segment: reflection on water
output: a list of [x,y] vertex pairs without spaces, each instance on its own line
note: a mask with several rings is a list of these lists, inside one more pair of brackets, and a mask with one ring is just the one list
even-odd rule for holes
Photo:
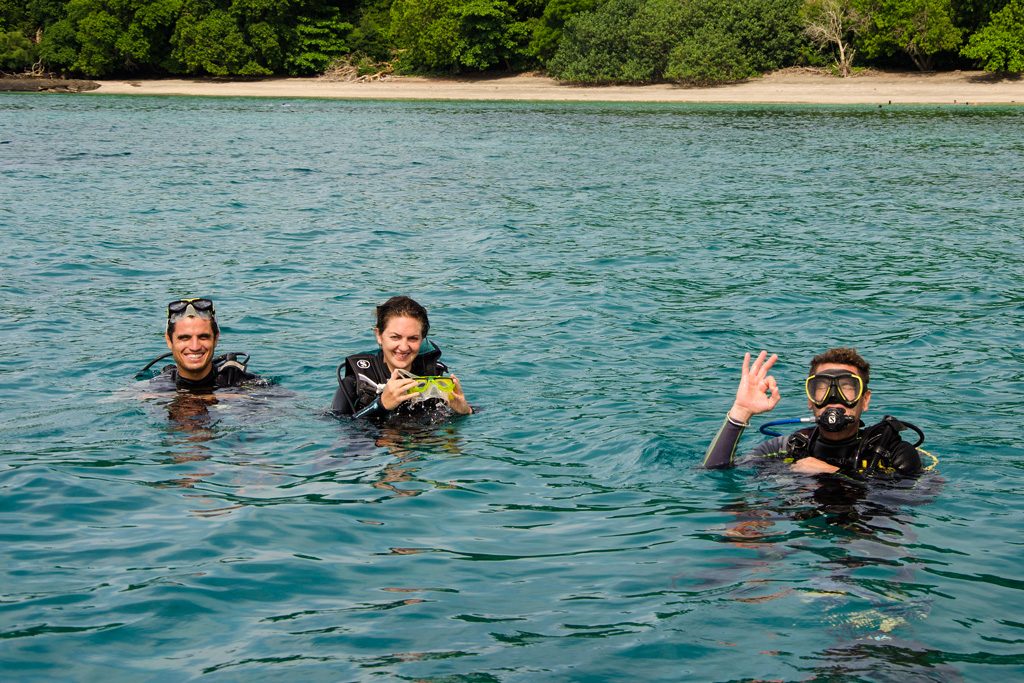
[[200,443],[214,438],[214,429],[216,422],[211,415],[210,407],[218,404],[218,398],[213,394],[196,394],[184,392],[177,392],[167,405],[168,418],[170,422],[169,428],[173,432],[180,432],[184,434],[187,441],[194,443]]
[[748,532],[737,534],[742,537],[771,534],[754,533],[753,529],[770,529],[771,525],[765,518],[778,518],[801,522],[804,529],[819,529],[840,537],[854,535],[872,538],[880,534],[900,534],[899,527],[912,521],[904,517],[903,507],[928,504],[940,494],[945,480],[938,474],[926,473],[919,478],[895,481],[854,479],[843,476],[824,475],[806,476],[784,474],[776,476],[761,474],[770,481],[770,495],[761,490],[753,498],[723,507],[737,515],[752,514],[757,518],[742,525]]
[[417,496],[422,490],[407,488],[399,488],[396,484],[403,482],[411,482],[426,483],[437,488],[451,488],[455,485],[414,478],[418,469],[413,466],[424,456],[416,454],[426,451],[435,455],[461,455],[458,438],[452,428],[442,428],[444,433],[437,433],[428,428],[405,428],[389,426],[381,428],[374,441],[377,447],[386,449],[394,458],[394,462],[385,466],[379,479],[372,484],[375,488],[389,490],[401,496]]
[[[917,528],[906,507],[929,504],[943,490],[943,479],[929,472],[917,481],[860,481],[834,475],[799,477],[771,473],[764,467],[759,476],[769,485],[726,504],[721,508],[735,518],[722,533],[721,540],[748,552],[720,569],[718,577],[704,585],[704,591],[728,586],[734,602],[756,604],[778,601],[794,603],[821,616],[821,629],[837,641],[814,658],[827,661],[818,668],[799,667],[806,675],[841,680],[863,676],[876,680],[956,680],[961,678],[954,668],[939,666],[928,655],[928,644],[907,639],[906,634],[927,621],[933,606],[925,567],[912,550],[919,541]],[[779,573],[792,562],[805,569],[802,579],[780,587]]]
[[[323,418],[338,423],[342,436],[334,446],[318,456],[318,470],[314,476],[321,481],[346,474],[353,469],[362,470],[355,480],[400,497],[416,496],[430,489],[456,488],[456,483],[438,481],[418,476],[418,465],[426,456],[461,455],[460,438],[451,411],[436,411],[422,418],[381,425],[349,418]],[[246,423],[256,423],[280,408],[274,405],[292,400],[295,396],[289,392],[263,390],[253,393],[224,392],[210,393],[173,392],[164,397],[150,398],[153,404],[165,407],[167,415],[167,438],[164,445],[171,451],[169,461],[176,464],[205,461],[215,457],[215,452],[206,442],[233,435],[234,429],[218,429],[225,417],[239,417]],[[240,503],[201,512],[205,514],[219,514],[240,508],[244,503],[245,491],[254,492],[254,486],[260,481],[277,486],[277,480],[249,476],[267,468],[267,464],[251,463],[255,466],[245,478],[245,484],[234,489],[231,496]],[[157,485],[194,488],[206,479],[214,480],[219,474],[214,470],[201,470],[161,482]]]

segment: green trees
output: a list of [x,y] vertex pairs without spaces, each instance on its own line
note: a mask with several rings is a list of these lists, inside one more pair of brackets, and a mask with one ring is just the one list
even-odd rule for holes
[[548,63],[549,72],[562,80],[591,83],[629,83],[667,80],[690,84],[710,84],[739,80],[783,65],[795,58],[802,43],[797,11],[798,0],[610,0],[591,12],[584,12],[567,22],[559,49]]
[[806,36],[822,49],[834,49],[836,67],[843,77],[850,76],[856,49],[853,44],[853,39],[857,34],[861,33],[868,23],[868,17],[853,4],[853,0],[805,0],[800,10],[800,15]]
[[249,46],[237,22],[230,12],[223,9],[215,8],[203,13],[194,13],[187,9],[179,20],[172,38],[174,58],[183,65],[185,74],[207,74],[216,76],[239,75],[268,75],[270,70],[256,62],[254,50]]
[[351,52],[349,37],[356,28],[353,24],[342,20],[336,11],[326,16],[317,18],[307,17],[300,17],[294,32],[294,46],[285,59],[286,70],[290,73],[298,75],[311,75],[323,73],[333,61]]
[[974,59],[991,71],[1022,71],[1024,0],[0,0],[0,70],[17,71],[37,67],[70,75],[96,77],[139,75],[251,76],[320,74],[341,60],[377,72],[394,67],[404,73],[463,73],[468,71],[544,69],[561,80],[583,83],[640,83],[666,81],[687,84],[712,84],[740,80],[775,68],[835,58],[838,70],[849,75],[855,56],[883,63],[894,55],[904,55],[921,70],[933,69],[938,59]]
[[869,57],[886,56],[898,51],[905,53],[920,71],[930,71],[933,66],[933,58],[938,53],[956,50],[961,44],[961,30],[954,25],[952,17],[953,10],[951,0],[863,0],[864,13],[868,18],[868,24],[861,41],[864,53]]
[[966,35],[971,35],[975,33],[983,26],[988,23],[992,16],[1008,4],[1009,0],[952,0],[954,23],[963,30]]
[[[306,53],[316,49],[316,31],[308,32],[308,26],[317,24],[305,12],[309,10],[316,13],[317,7],[308,8],[297,2],[262,0],[184,0],[171,42],[174,47],[172,55],[188,74],[223,76],[233,75],[260,76],[288,72],[288,68],[305,68],[306,64],[326,63],[331,58],[327,55],[321,60]],[[299,61],[287,59],[294,51]],[[329,20],[326,31],[331,32]]]
[[348,52],[347,38],[354,26],[341,19],[339,8],[321,0],[296,0],[281,2],[270,0],[68,0],[62,16],[43,30],[39,51],[48,68],[93,77],[138,72],[225,76],[258,76],[279,73],[306,75],[322,72],[333,59]]
[[117,70],[131,71],[140,65],[160,64],[166,59],[169,48],[170,29],[166,22],[177,13],[179,0],[71,0],[65,5],[63,16],[45,29],[41,29],[40,57],[50,67],[92,77],[102,76]]
[[36,46],[18,30],[3,30],[0,25],[0,71],[9,72],[18,72],[29,68],[35,63],[37,56]]
[[961,52],[965,56],[980,61],[983,69],[987,71],[1009,73],[1024,73],[1024,0],[1011,0],[1007,5],[991,16],[991,21],[971,37],[968,43]]
[[545,6],[540,17],[532,20],[531,26],[532,35],[528,49],[529,54],[543,62],[547,62],[555,53],[561,40],[566,22],[576,15],[593,10],[599,4],[599,0],[549,0]]
[[396,0],[391,8],[392,28],[391,32],[395,45],[401,52],[399,68],[405,71],[421,71],[457,73],[464,70],[483,70],[499,65],[510,66],[522,55],[529,36],[527,23],[518,20],[512,7],[503,0]]

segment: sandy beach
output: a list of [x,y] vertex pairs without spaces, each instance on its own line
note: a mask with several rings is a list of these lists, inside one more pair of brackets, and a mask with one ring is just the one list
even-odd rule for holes
[[929,74],[866,72],[845,79],[806,69],[788,69],[741,83],[703,88],[668,85],[586,87],[563,85],[547,77],[529,74],[494,77],[450,78],[394,77],[374,82],[342,82],[313,78],[288,78],[247,81],[170,79],[125,81],[99,81],[100,87],[89,94],[178,95],[252,97],[412,100],[506,100],[529,101],[643,102],[862,104],[945,104],[968,105],[1024,103],[1024,79],[1001,79],[980,71],[960,71]]

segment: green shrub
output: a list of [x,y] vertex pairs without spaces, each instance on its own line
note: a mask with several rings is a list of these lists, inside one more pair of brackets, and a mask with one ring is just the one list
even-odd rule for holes
[[13,73],[20,72],[30,69],[37,59],[38,51],[36,45],[17,30],[0,31],[0,70]]
[[990,22],[971,37],[968,43],[960,52],[963,56],[980,61],[983,69],[990,72],[1013,73],[1024,73],[1024,0],[1011,0],[1003,9],[993,15]]
[[390,38],[391,10],[392,0],[371,0],[360,5],[350,18],[355,27],[349,36],[349,43],[352,53],[366,56],[377,62],[384,62],[393,58],[393,45]]
[[667,80],[693,85],[708,85],[745,79],[757,74],[736,35],[724,32],[708,25],[688,35],[675,47],[670,55],[664,77]]
[[611,0],[595,10],[578,15],[567,22],[559,49],[548,63],[548,71],[558,79],[572,82],[597,83],[672,81],[707,84],[734,81],[783,66],[795,60],[806,46],[798,19],[799,0]]
[[798,16],[802,0],[733,0],[724,6],[710,1],[711,6],[719,9],[716,22],[721,31],[734,35],[754,71],[763,72],[777,69],[795,62],[802,49],[810,45],[803,34],[803,28]]
[[234,18],[227,10],[215,9],[200,17],[185,12],[178,22],[172,41],[175,56],[189,74],[221,76],[248,74],[257,75],[260,70],[253,60],[254,52],[247,43]]
[[352,23],[344,22],[336,16],[328,18],[313,19],[305,17],[300,17],[294,33],[294,40],[285,62],[288,72],[295,75],[310,75],[322,73],[338,58],[349,53],[350,47],[347,40],[355,28]]
[[482,71],[500,65],[508,66],[524,57],[528,35],[527,25],[516,18],[511,6],[503,0],[395,0],[391,10],[391,34],[396,47],[400,52],[398,67],[403,72],[457,73],[464,70]]
[[[576,15],[566,23],[562,43],[546,67],[554,78],[570,82],[598,84],[629,81],[640,71],[639,64],[650,60],[650,56],[640,56],[633,22],[644,0],[610,0],[593,11]],[[641,74],[637,80],[649,80],[653,73]],[[625,76],[628,70],[630,77]]]
[[934,55],[955,50],[960,46],[962,38],[961,31],[954,26],[952,16],[953,12],[951,0],[862,0],[868,20],[867,28],[857,40],[857,44],[868,58],[891,55],[898,51],[908,55],[920,71],[931,71]]
[[529,54],[546,63],[555,53],[562,38],[565,25],[568,20],[574,16],[594,9],[598,4],[600,0],[549,0],[540,17],[531,22],[531,37],[528,49]]

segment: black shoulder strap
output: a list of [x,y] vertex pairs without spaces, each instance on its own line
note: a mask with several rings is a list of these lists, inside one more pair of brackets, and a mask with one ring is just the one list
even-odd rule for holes
[[425,341],[430,344],[430,349],[419,354],[413,364],[413,371],[417,374],[423,376],[434,376],[444,374],[448,369],[446,365],[439,360],[442,354],[440,347],[429,339]]
[[250,356],[245,352],[229,352],[216,357],[213,361],[214,365],[219,371],[223,368],[236,368],[242,371],[246,371]]
[[917,433],[919,439],[911,446],[915,449],[924,442],[924,433],[917,427],[887,414],[880,422],[865,429],[857,452],[856,461],[859,470],[871,472],[879,468],[880,463],[889,459],[903,440],[899,433],[907,428]]
[[247,373],[247,365],[250,358],[249,354],[242,352],[229,352],[215,358],[213,362],[219,383],[222,383],[227,386],[234,386],[244,381]]
[[804,428],[793,433],[788,437],[786,450],[788,456],[794,460],[798,460],[810,456],[811,444],[814,434],[815,428]]
[[343,367],[345,370],[344,376],[356,376],[359,374],[363,374],[373,378],[373,376],[379,374],[381,369],[377,366],[379,362],[376,353],[362,353],[349,356],[339,366],[338,371],[339,383],[342,378],[341,371]]

